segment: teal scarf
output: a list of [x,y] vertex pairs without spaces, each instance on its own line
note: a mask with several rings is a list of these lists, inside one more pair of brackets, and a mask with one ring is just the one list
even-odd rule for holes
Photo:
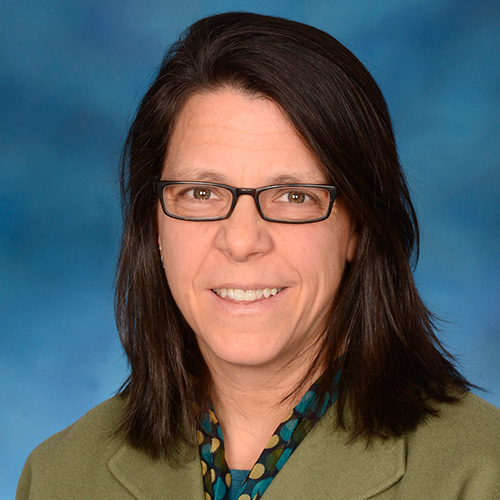
[[[236,496],[237,500],[256,500],[260,498],[296,448],[337,398],[337,392],[327,393],[320,402],[317,392],[321,378],[316,381],[289,415],[278,427],[241,486]],[[201,427],[197,434],[206,500],[227,500],[231,479],[229,469],[224,457],[224,444],[222,430],[212,408],[201,418]]]

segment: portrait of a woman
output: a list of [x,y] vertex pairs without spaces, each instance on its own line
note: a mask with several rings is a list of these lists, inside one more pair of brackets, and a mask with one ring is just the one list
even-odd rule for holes
[[126,140],[122,158],[122,195],[124,222],[116,285],[116,321],[131,373],[119,393],[40,445],[28,458],[18,486],[17,499],[173,499],[177,500],[402,499],[500,499],[500,411],[470,392],[470,386],[436,336],[433,317],[418,293],[412,272],[420,244],[417,219],[398,157],[390,117],[381,91],[360,61],[330,34],[290,20],[247,13],[225,13],[197,20],[167,52],[155,79],[142,100]]

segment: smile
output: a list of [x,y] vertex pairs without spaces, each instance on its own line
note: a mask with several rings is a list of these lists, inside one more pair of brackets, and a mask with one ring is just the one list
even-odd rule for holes
[[267,299],[278,294],[283,288],[274,288],[252,289],[248,290],[228,288],[212,289],[212,291],[220,297],[224,299],[227,298],[231,299],[235,301],[244,302],[242,301],[249,302],[259,300],[263,298]]

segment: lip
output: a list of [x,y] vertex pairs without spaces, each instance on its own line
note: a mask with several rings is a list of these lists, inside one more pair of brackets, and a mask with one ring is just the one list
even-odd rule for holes
[[256,300],[267,299],[273,296],[275,296],[282,291],[282,287],[274,287],[270,288],[247,289],[235,288],[221,288],[213,289],[212,291],[225,300],[227,298],[239,302],[255,302]]
[[245,285],[233,283],[224,283],[226,284],[221,284],[211,287],[211,290],[224,288],[239,289],[246,291],[247,290],[252,290],[270,288],[268,289],[277,288],[286,288],[282,285],[272,284],[265,284],[259,283],[253,284],[247,284]]
[[[288,289],[287,287],[282,287],[281,291],[275,295],[268,298],[263,297],[252,301],[237,301],[227,298],[223,298],[216,294],[212,288],[208,290],[215,307],[222,312],[232,314],[261,314],[273,308],[283,300],[287,293]],[[218,289],[225,288],[231,288],[245,290],[254,290],[268,288],[272,288],[259,285],[254,288],[254,285],[250,286],[243,286],[239,285],[231,286],[226,285],[214,287]],[[272,287],[275,288],[281,288],[279,287]]]

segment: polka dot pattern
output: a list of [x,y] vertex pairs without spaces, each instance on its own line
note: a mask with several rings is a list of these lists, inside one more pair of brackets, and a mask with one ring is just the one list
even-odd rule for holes
[[[329,393],[320,401],[317,392],[321,381],[321,377],[313,385],[287,417],[278,427],[241,486],[236,496],[237,500],[259,500],[275,476],[282,468],[293,452],[336,399],[337,395],[336,391]],[[224,457],[224,444],[222,431],[214,411],[210,409],[201,419],[197,439],[199,446],[206,500],[227,500],[231,482],[231,475]]]

